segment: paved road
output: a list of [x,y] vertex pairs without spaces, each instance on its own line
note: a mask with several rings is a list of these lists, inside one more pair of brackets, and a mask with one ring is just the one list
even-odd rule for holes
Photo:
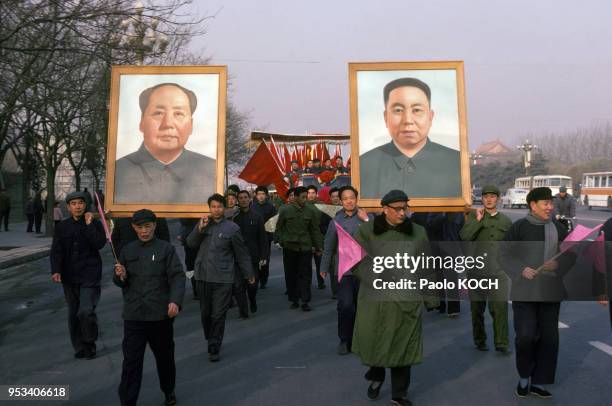
[[[367,382],[363,379],[364,368],[355,356],[339,356],[334,353],[337,345],[335,301],[330,300],[330,291],[313,290],[313,311],[309,313],[289,309],[284,292],[280,254],[275,250],[272,259],[272,278],[268,289],[260,292],[260,312],[253,319],[238,321],[236,308],[230,311],[221,363],[208,363],[200,322],[197,303],[188,296],[185,308],[175,323],[177,374],[177,397],[181,405],[357,405],[388,404],[390,386],[386,383],[379,402],[369,402],[365,396]],[[88,362],[73,359],[66,326],[66,310],[60,286],[49,283],[48,258],[3,271],[0,277],[0,384],[70,384],[70,402],[40,402],[45,405],[60,404],[103,406],[118,404],[116,389],[120,380],[122,327],[120,290],[110,283],[111,256],[108,249],[103,252],[106,269],[98,315],[100,323],[99,357]],[[545,402],[534,399],[518,400],[513,393],[517,378],[512,357],[503,357],[494,352],[480,353],[472,347],[468,303],[462,303],[462,315],[455,321],[433,312],[424,315],[424,362],[414,368],[409,397],[418,405],[535,405]],[[612,405],[612,338],[607,311],[595,303],[573,302],[562,305],[561,346],[556,384],[551,388],[556,397],[546,404],[565,405]],[[147,353],[140,405],[157,405],[162,403],[153,357]]]

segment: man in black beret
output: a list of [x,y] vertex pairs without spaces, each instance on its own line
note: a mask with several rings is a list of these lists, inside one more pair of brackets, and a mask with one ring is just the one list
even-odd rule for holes
[[84,359],[91,359],[96,357],[96,342],[98,335],[97,317],[95,311],[100,298],[100,288],[102,264],[99,250],[103,248],[106,242],[106,238],[103,227],[99,221],[95,220],[92,213],[86,212],[87,202],[87,197],[84,192],[73,192],[68,195],[65,200],[71,216],[56,225],[50,254],[52,281],[56,283],[62,283],[65,297],[68,307],[68,316],[70,336],[75,353],[75,358]]
[[133,214],[131,222],[138,239],[127,244],[122,250],[114,269],[113,282],[122,289],[124,301],[123,312],[124,325],[123,352],[124,356],[119,394],[122,405],[136,405],[141,385],[145,347],[149,345],[155,357],[161,390],[165,395],[165,405],[177,404],[174,392],[176,373],[174,356],[173,323],[181,308],[185,291],[185,276],[182,265],[173,245],[166,241],[157,238],[155,234],[156,222],[156,215],[148,209],[140,209]]
[[559,256],[559,242],[563,241],[567,235],[567,231],[563,225],[552,218],[553,209],[553,197],[550,187],[538,187],[529,192],[526,199],[529,206],[529,212],[526,217],[515,221],[505,235],[506,245],[502,248],[501,265],[512,280],[511,296],[514,319],[516,355],[516,364],[520,380],[516,389],[517,396],[524,397],[530,394],[543,398],[551,398],[551,393],[543,386],[554,383],[558,354],[559,341],[558,326],[560,303],[566,294],[563,284],[563,278],[575,261],[575,254],[567,252]]
[[[377,147],[360,155],[360,166],[361,192],[363,199],[378,198],[391,189],[409,190],[412,197],[459,197],[461,193],[460,164],[460,156],[459,151],[431,141],[429,135],[435,113],[431,108],[431,90],[427,84],[417,78],[401,78],[389,82],[383,89],[384,111],[384,121],[390,137],[390,142]],[[375,137],[379,134],[363,134],[362,137]]]

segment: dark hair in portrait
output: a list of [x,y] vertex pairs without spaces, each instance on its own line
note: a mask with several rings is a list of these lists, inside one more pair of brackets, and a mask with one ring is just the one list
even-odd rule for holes
[[168,86],[173,86],[179,89],[185,93],[189,101],[190,109],[192,116],[197,106],[197,98],[194,92],[179,85],[175,83],[162,83],[146,89],[142,91],[139,97],[139,106],[143,115],[148,105],[151,94],[157,89],[161,87]]
[[431,105],[431,91],[429,86],[424,82],[418,79],[414,78],[400,78],[392,81],[386,84],[383,90],[384,99],[384,103],[386,107],[389,97],[389,95],[394,89],[402,87],[415,87],[423,91],[427,98],[430,105]]

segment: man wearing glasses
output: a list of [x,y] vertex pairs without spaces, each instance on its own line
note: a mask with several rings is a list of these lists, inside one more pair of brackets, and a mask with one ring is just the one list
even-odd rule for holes
[[423,298],[417,291],[404,290],[395,292],[388,289],[375,289],[373,281],[378,278],[397,281],[400,276],[409,278],[424,277],[421,269],[412,274],[402,269],[399,274],[395,268],[387,268],[381,273],[373,273],[372,259],[376,257],[394,257],[400,253],[415,256],[419,255],[426,249],[427,237],[424,227],[412,223],[408,216],[408,196],[401,190],[393,190],[385,194],[381,202],[383,213],[375,217],[373,221],[361,223],[355,234],[355,240],[364,248],[368,255],[353,271],[360,283],[357,305],[357,313],[353,335],[352,350],[369,369],[365,376],[370,382],[366,396],[371,400],[378,398],[385,376],[385,368],[391,368],[392,405],[412,405],[406,397],[410,381],[411,365],[420,363],[422,359],[422,306]]

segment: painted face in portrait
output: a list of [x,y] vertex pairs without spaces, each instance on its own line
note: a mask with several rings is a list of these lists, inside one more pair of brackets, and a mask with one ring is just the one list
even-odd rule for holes
[[420,88],[409,86],[405,86],[396,88],[389,93],[389,97],[384,114],[385,123],[390,135],[399,149],[403,152],[418,152],[425,144],[433,121],[434,113],[430,108],[429,102],[425,93]]
[[163,162],[168,162],[172,160],[182,151],[192,132],[192,116],[188,97],[182,90],[170,85],[157,88],[151,93],[147,107],[142,116],[139,128],[144,137],[144,144],[147,149],[154,157]]

